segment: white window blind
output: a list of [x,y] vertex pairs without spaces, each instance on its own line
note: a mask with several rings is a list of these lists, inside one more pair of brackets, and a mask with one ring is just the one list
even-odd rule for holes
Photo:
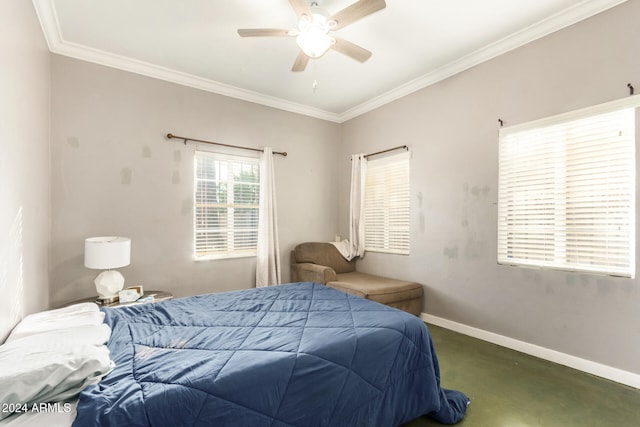
[[635,276],[635,110],[628,105],[631,101],[611,103],[501,130],[499,146],[498,252],[498,263],[531,266],[631,277]]
[[369,251],[402,254],[409,254],[410,246],[409,232],[410,228],[410,196],[409,192],[410,166],[410,152],[403,153],[367,161],[365,192],[364,212],[365,224],[365,249]]
[[196,259],[234,257],[255,255],[257,240],[259,197],[259,159],[250,157],[195,151],[194,232],[195,255]]

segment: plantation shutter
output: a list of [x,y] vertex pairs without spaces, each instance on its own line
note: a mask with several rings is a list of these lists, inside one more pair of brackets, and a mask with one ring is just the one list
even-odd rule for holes
[[258,221],[259,195],[259,159],[257,158],[207,152],[195,151],[194,236],[195,258],[212,258],[250,256],[256,253]]
[[612,103],[501,130],[499,146],[498,252],[498,263],[532,266],[633,277],[635,273],[635,110],[627,105],[629,101]]
[[409,254],[410,244],[409,236],[410,226],[410,198],[409,189],[410,167],[410,152],[406,152],[399,154],[367,161],[364,210],[365,226],[365,246],[368,251],[402,254]]

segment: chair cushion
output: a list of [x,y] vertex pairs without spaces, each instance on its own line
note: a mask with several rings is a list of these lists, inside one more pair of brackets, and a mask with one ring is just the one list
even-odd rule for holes
[[332,267],[337,274],[355,272],[355,260],[347,261],[340,253],[335,246],[330,243],[322,242],[305,242],[297,245],[294,249],[295,259],[297,263],[310,263]]

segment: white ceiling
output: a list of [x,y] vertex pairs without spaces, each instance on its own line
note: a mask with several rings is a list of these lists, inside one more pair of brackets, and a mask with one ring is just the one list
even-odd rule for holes
[[[621,3],[627,0],[546,0],[524,1],[502,0],[386,0],[387,7],[337,32],[339,36],[374,52],[364,64],[331,50],[321,58],[310,61],[304,73],[294,73],[289,71],[298,52],[294,37],[269,37],[241,38],[235,31],[239,28],[295,28],[297,19],[287,0],[33,0],[51,52],[106,65],[254,102],[337,122],[342,122],[482,62]],[[356,0],[318,0],[319,5],[332,15]]]

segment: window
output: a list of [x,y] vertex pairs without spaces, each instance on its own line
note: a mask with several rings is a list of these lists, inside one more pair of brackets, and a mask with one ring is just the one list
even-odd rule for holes
[[256,255],[259,197],[259,159],[250,157],[196,151],[195,156],[194,233],[195,259],[223,258]]
[[631,98],[500,130],[499,147],[498,260],[500,264],[531,266],[631,277],[635,275],[635,113],[633,105],[637,100]]
[[400,154],[367,161],[364,210],[365,226],[365,249],[369,251],[402,254],[409,254],[410,210],[410,202],[409,185],[410,169],[409,164],[410,152]]

